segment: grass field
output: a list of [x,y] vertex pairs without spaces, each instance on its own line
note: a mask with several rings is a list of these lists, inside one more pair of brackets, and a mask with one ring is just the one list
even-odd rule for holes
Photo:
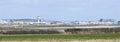
[[9,35],[0,35],[0,42],[120,42],[120,34],[119,33],[115,33],[113,34],[69,34],[71,35],[67,34],[23,34]]
[[15,35],[0,35],[0,40],[32,40],[45,39],[120,39],[120,34],[119,33],[116,33],[112,34],[69,34],[71,35],[67,34],[66,35],[58,34],[37,34],[23,35],[24,34],[21,35],[17,35],[19,34]]

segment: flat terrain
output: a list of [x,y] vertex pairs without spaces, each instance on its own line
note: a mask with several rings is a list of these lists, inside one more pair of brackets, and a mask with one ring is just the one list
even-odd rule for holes
[[18,35],[20,34],[14,35],[0,35],[0,40],[27,40],[25,39],[30,40],[43,39],[119,39],[120,38],[120,34],[119,33],[115,33],[113,34],[25,34],[27,35],[22,34]]
[[6,41],[0,41],[1,42],[120,42],[120,39],[91,39],[89,40],[18,40]]
[[22,34],[8,35],[0,35],[0,42],[49,42],[47,41],[52,42],[90,42],[88,41],[97,42],[102,42],[100,41],[105,42],[103,41],[110,42],[120,42],[120,34],[119,33],[116,33],[112,34],[28,34],[24,35],[26,34]]

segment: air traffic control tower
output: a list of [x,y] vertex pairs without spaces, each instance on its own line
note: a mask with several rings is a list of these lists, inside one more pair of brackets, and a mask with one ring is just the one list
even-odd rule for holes
[[40,16],[37,16],[37,23],[40,23],[41,21]]

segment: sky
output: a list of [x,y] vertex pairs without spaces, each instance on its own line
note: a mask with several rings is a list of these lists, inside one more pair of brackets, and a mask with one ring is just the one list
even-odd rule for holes
[[120,20],[120,0],[0,0],[0,19],[18,19],[27,18],[36,19],[37,16],[39,16],[42,18],[40,19],[52,20],[67,21],[77,21],[75,20],[81,21],[85,21],[98,20],[102,18],[107,19],[111,19]]

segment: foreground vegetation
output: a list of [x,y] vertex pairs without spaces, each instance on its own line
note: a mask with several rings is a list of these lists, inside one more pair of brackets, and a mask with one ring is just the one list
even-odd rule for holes
[[46,39],[120,39],[120,34],[119,33],[115,33],[113,34],[69,34],[71,35],[67,34],[66,35],[64,34],[65,35],[61,34],[37,34],[23,35],[0,35],[0,40],[33,40]]

